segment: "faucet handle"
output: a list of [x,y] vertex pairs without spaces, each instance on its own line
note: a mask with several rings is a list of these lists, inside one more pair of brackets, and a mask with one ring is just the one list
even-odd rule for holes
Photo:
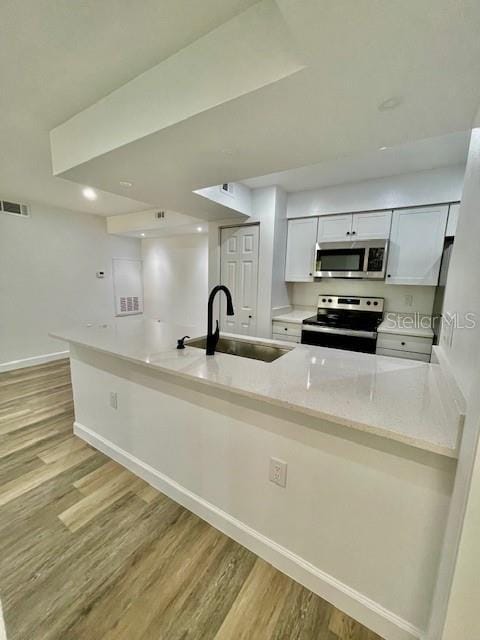
[[184,349],[185,347],[184,343],[185,339],[189,338],[191,337],[187,335],[177,340],[177,349]]

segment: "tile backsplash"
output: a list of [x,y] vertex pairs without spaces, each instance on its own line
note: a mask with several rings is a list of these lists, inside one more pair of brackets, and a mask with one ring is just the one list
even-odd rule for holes
[[435,286],[425,286],[389,285],[383,282],[377,282],[365,280],[350,280],[333,279],[310,283],[294,283],[291,290],[291,305],[296,306],[316,306],[319,294],[371,296],[376,297],[383,297],[385,301],[385,310],[406,313],[417,312],[423,314],[431,314],[435,292]]

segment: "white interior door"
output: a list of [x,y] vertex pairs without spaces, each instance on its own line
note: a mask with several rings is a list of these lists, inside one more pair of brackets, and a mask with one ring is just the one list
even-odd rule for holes
[[242,226],[225,228],[221,230],[221,268],[220,273],[221,283],[228,287],[232,295],[235,314],[231,316],[226,316],[226,304],[224,295],[220,292],[220,327],[227,332],[248,335],[255,335],[257,322],[258,267],[259,245],[259,225],[246,225]]

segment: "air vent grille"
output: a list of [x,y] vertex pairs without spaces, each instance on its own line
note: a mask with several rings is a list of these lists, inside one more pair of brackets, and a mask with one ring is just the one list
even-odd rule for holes
[[159,211],[155,212],[155,219],[164,219],[165,217],[165,211]]
[[28,205],[4,200],[0,200],[0,212],[2,213],[24,217],[29,217],[30,214]]
[[226,195],[228,195],[232,197],[234,196],[234,187],[233,183],[223,183],[220,187],[220,191]]
[[131,313],[140,312],[139,296],[128,296],[126,297],[120,297],[120,313]]

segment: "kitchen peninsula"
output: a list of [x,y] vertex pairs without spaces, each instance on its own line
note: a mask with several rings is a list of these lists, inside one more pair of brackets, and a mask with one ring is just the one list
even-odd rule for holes
[[[283,342],[289,352],[270,363],[220,353],[207,358],[204,350],[189,346],[177,351],[175,342],[187,333],[192,338],[203,335],[202,329],[133,318],[128,323],[58,331],[51,335],[70,344],[77,435],[133,471],[163,492],[377,632],[401,640],[418,638],[427,624],[453,482],[462,422],[439,365]],[[271,459],[288,464],[285,487],[268,481]],[[249,338],[249,342],[283,344]]]

